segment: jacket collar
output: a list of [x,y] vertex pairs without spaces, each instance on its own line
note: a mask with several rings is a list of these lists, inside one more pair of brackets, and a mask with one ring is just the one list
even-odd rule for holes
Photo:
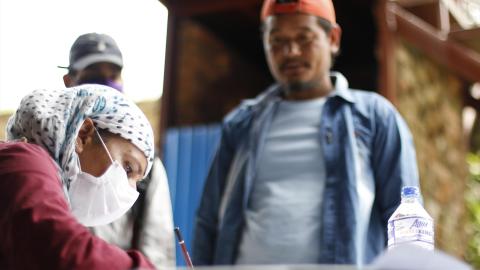
[[330,74],[331,79],[334,83],[334,89],[330,96],[337,96],[343,99],[348,102],[353,103],[355,103],[355,100],[349,87],[347,79],[339,72],[332,71]]
[[[333,97],[337,96],[346,101],[351,103],[355,103],[355,100],[349,88],[348,82],[346,78],[339,72],[331,71],[330,76],[334,84],[334,89],[329,96]],[[243,105],[256,107],[264,102],[268,102],[278,100],[280,100],[282,91],[282,87],[278,84],[274,84],[265,91],[255,98],[251,99],[244,100]]]

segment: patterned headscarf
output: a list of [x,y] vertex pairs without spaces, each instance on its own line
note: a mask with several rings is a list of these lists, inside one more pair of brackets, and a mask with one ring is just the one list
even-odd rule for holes
[[118,135],[131,142],[144,153],[148,163],[145,177],[151,169],[154,153],[154,141],[152,128],[143,112],[131,101],[126,99],[124,95],[116,90],[107,86],[90,84],[59,90],[36,90],[23,98],[19,107],[14,115],[9,119],[6,129],[6,136],[8,140],[26,137],[28,141],[44,147],[60,167],[64,186],[68,188],[68,179],[71,175],[78,157],[75,151],[75,140],[83,123],[86,118],[91,118],[96,127]]

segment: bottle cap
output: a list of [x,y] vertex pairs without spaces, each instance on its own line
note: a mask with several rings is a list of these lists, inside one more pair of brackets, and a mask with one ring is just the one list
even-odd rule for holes
[[419,193],[419,188],[415,186],[406,186],[402,188],[402,192],[401,193],[402,197],[418,197],[420,192]]

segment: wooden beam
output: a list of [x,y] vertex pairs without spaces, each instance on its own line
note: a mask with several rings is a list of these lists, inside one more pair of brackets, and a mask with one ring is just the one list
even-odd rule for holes
[[414,7],[423,5],[430,4],[438,2],[438,0],[397,0],[396,2],[403,7]]
[[451,28],[450,23],[450,16],[448,8],[444,5],[442,1],[439,1],[438,7],[439,9],[439,26],[441,31],[444,32],[449,32]]
[[159,144],[159,154],[163,153],[162,149],[165,133],[168,127],[171,127],[176,115],[177,80],[177,66],[178,56],[181,52],[178,45],[179,33],[178,27],[179,21],[177,16],[173,12],[169,12],[168,21],[166,50],[164,76],[163,93],[161,99],[160,133]]
[[395,44],[396,42],[394,37],[390,32],[388,24],[390,18],[387,18],[386,5],[386,1],[378,1],[375,8],[375,12],[378,29],[377,39],[378,37],[378,60],[379,64],[378,77],[379,93],[396,105],[397,102],[396,97],[396,84],[395,77],[396,71],[395,58],[393,56],[395,52]]
[[436,29],[432,26],[406,10],[395,2],[389,2],[386,9],[387,17],[391,17],[395,19],[394,23],[390,25],[390,30],[406,40],[411,44],[420,49],[427,55],[433,59],[444,65],[463,78],[472,82],[476,82],[480,80],[480,53],[475,51],[448,37],[446,33]]
[[449,37],[453,39],[458,40],[464,42],[474,41],[478,43],[480,43],[480,28],[476,28],[472,29],[469,29],[452,31],[449,33]]
[[168,10],[169,2],[168,0],[159,0],[160,4],[161,3],[166,7],[167,7]]
[[[233,1],[225,0],[205,0],[201,1],[197,0],[192,0],[188,1],[183,1],[183,3],[175,3],[175,11],[178,16],[185,17],[189,17],[209,13],[221,12],[226,11],[237,10],[254,7],[255,6],[260,6],[263,1],[261,0],[237,0]],[[260,9],[258,12],[260,13]]]

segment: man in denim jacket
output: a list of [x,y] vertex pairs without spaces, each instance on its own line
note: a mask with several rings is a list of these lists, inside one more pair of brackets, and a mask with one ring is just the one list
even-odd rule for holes
[[226,117],[223,124],[221,141],[206,182],[202,199],[197,214],[193,248],[193,262],[198,265],[223,264],[367,264],[385,248],[387,233],[387,220],[399,204],[401,187],[407,185],[418,186],[418,173],[412,137],[406,124],[392,105],[378,94],[350,89],[344,75],[330,71],[334,56],[339,52],[341,29],[336,23],[332,0],[265,0],[262,10],[263,41],[269,67],[277,83],[253,100],[247,100]]

